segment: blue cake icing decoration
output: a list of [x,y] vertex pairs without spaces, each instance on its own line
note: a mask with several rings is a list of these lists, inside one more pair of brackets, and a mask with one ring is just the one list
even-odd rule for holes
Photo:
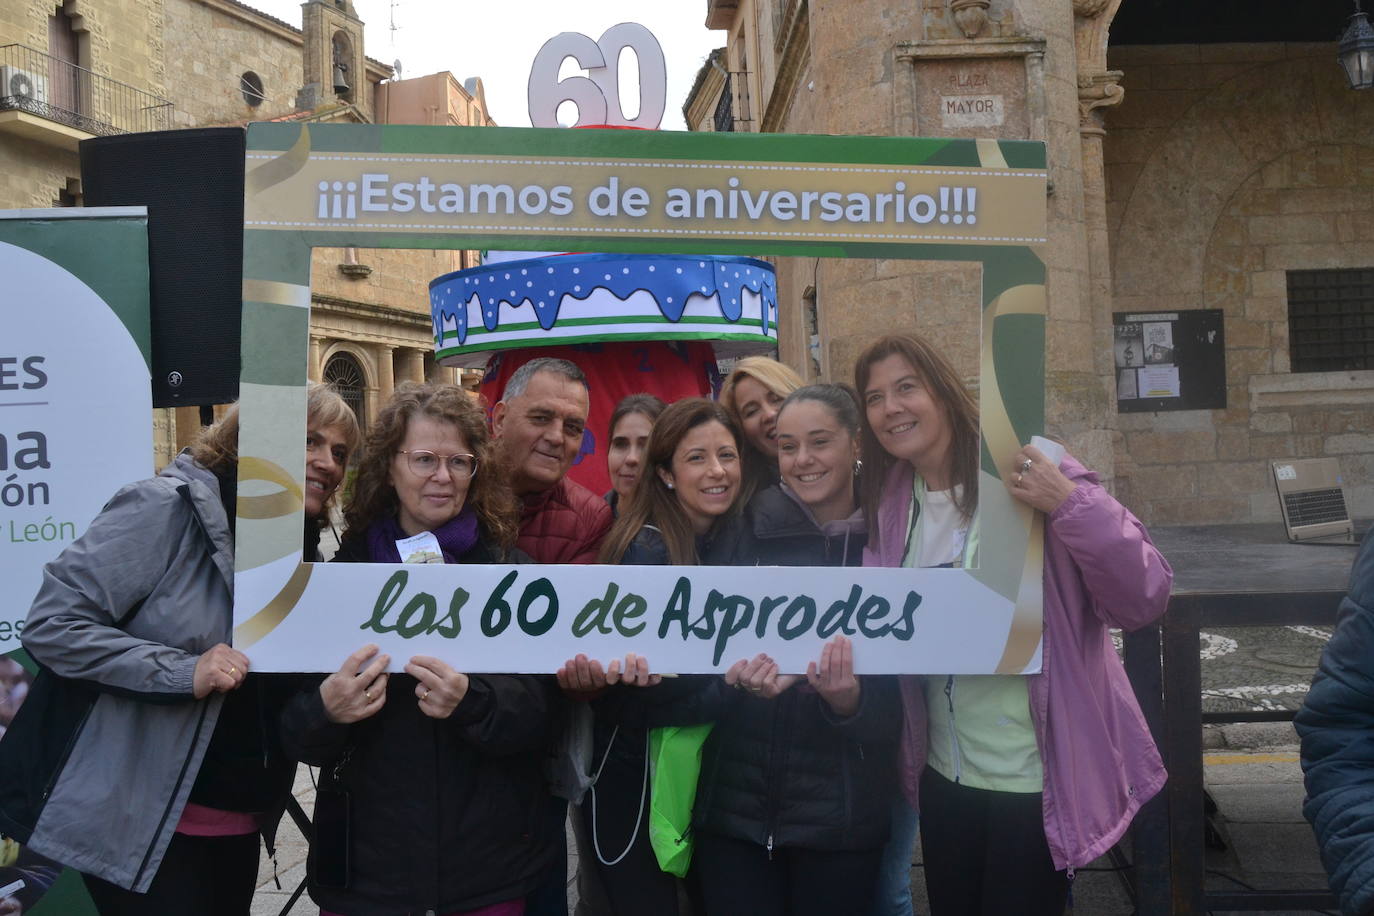
[[437,346],[442,346],[445,324],[456,326],[460,346],[467,341],[470,303],[480,301],[482,325],[490,332],[500,328],[503,310],[531,306],[538,325],[546,332],[555,326],[565,295],[582,302],[599,290],[606,290],[623,302],[639,291],[652,295],[665,321],[679,323],[691,296],[717,297],[722,317],[733,323],[741,321],[744,289],[761,298],[759,323],[764,336],[769,332],[771,316],[777,315],[776,277],[772,265],[757,259],[728,256],[691,256],[578,254],[551,256],[486,265],[445,274],[430,282],[431,315]]

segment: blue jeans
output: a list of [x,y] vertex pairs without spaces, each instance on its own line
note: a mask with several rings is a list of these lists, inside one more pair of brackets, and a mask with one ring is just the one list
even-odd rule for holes
[[910,873],[914,848],[918,833],[919,821],[918,814],[899,791],[892,804],[890,837],[883,851],[871,916],[913,916]]

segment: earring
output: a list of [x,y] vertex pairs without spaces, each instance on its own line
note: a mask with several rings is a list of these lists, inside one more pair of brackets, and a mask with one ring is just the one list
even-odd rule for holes
[[853,470],[853,476],[857,478],[860,474],[862,469],[863,463],[861,459],[857,459],[854,463]]
[[666,487],[670,490],[672,490],[675,488],[673,483],[671,482],[665,482]]

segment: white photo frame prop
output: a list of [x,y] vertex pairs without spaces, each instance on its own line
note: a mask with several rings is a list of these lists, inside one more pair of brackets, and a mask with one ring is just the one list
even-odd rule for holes
[[[378,643],[397,669],[415,654],[437,655],[462,671],[548,673],[579,652],[605,660],[632,651],[649,657],[657,671],[721,672],[736,660],[766,650],[787,671],[802,671],[836,632],[855,640],[856,667],[867,673],[1032,673],[1040,666],[1042,518],[1012,498],[1001,483],[1018,446],[1043,431],[1045,267],[1035,248],[1045,242],[1045,148],[1037,142],[677,133],[633,131],[278,124],[250,125],[246,169],[242,361],[234,639],[259,671],[332,671],[363,643]],[[309,342],[310,252],[315,246],[601,251],[615,253],[788,255],[973,261],[983,265],[980,405],[983,443],[978,566],[971,569],[890,569],[334,564],[302,563],[306,357]],[[690,213],[702,189],[749,194],[750,206]],[[513,203],[535,185],[569,207],[528,212]],[[614,179],[623,206],[610,214],[587,206]]]

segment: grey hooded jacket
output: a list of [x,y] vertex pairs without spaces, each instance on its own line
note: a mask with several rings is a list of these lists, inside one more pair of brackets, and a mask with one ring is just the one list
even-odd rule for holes
[[223,694],[195,701],[192,686],[197,658],[217,643],[230,641],[232,622],[233,544],[215,476],[183,453],[160,476],[122,487],[82,536],[47,566],[23,633],[23,644],[40,666],[40,675],[0,749],[0,829],[40,854],[139,893],[148,889],[181,816],[216,724]]

